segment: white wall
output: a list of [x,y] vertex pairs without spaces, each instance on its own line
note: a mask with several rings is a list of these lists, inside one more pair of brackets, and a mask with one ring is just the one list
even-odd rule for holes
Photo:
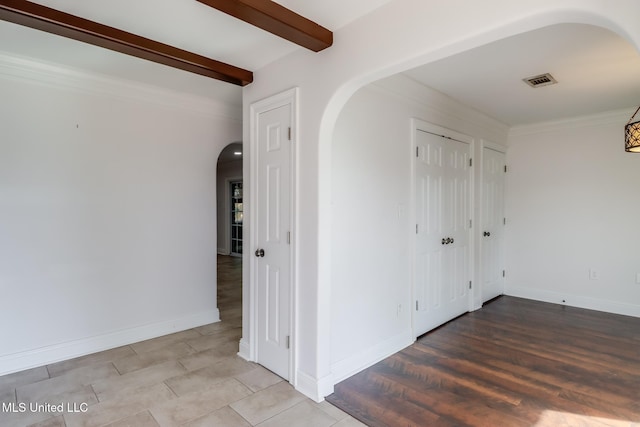
[[[334,32],[334,46],[318,54],[301,49],[255,72],[256,80],[243,90],[244,118],[243,140],[248,143],[250,138],[249,117],[251,104],[267,97],[295,87],[299,88],[297,171],[298,188],[296,282],[297,287],[295,352],[296,356],[295,376],[291,379],[298,389],[315,399],[320,399],[333,391],[331,332],[332,319],[332,225],[332,140],[335,124],[342,108],[353,93],[367,84],[390,75],[510,36],[550,25],[566,23],[582,23],[602,26],[628,38],[636,47],[640,47],[640,29],[635,18],[640,12],[640,3],[634,0],[542,0],[526,3],[522,2],[454,0],[435,4],[421,0],[395,0]],[[255,338],[249,316],[252,299],[244,298],[243,340],[255,347]],[[245,262],[243,291],[248,295],[249,262]],[[244,152],[245,166],[250,164],[251,153]],[[245,168],[245,184],[249,179],[249,171]]]
[[218,164],[217,171],[217,229],[218,254],[229,255],[231,251],[230,232],[231,213],[230,190],[229,186],[231,181],[242,181],[243,177],[243,169],[242,160],[237,160]]
[[[636,183],[640,182],[640,156],[624,152],[624,125],[634,111],[624,111],[568,121],[514,129],[509,139],[507,187],[507,222],[506,236],[507,294],[630,315],[640,316],[640,284],[636,283],[636,276],[640,271],[640,229],[637,225],[640,208],[640,198]],[[590,270],[594,270],[598,278],[590,280]]]
[[[346,104],[336,124],[332,150],[332,181],[331,350],[332,372],[337,382],[410,344],[414,338],[411,321],[413,303],[412,290],[413,248],[415,227],[411,189],[412,181],[412,139],[411,118],[418,118],[471,136],[478,141],[486,139],[506,145],[507,127],[399,74],[358,90]],[[474,147],[479,154],[480,146],[478,142]]]
[[219,320],[216,299],[216,163],[219,152],[228,142],[240,139],[241,126],[235,111],[212,101],[48,65],[0,56],[0,291],[3,303],[0,312],[0,374],[10,372]]

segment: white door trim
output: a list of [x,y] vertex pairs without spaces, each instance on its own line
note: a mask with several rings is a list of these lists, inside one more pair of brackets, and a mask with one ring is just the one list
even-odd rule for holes
[[[469,144],[471,157],[473,160],[473,167],[470,168],[469,178],[470,198],[470,213],[473,226],[469,234],[469,277],[473,278],[473,287],[472,291],[468,293],[468,311],[474,310],[474,296],[478,288],[476,284],[478,279],[473,273],[475,270],[475,250],[476,242],[474,230],[477,222],[475,216],[475,178],[474,167],[478,164],[474,158],[476,141],[474,137],[416,118],[411,118],[411,148],[410,153],[411,157],[410,166],[411,179],[410,192],[410,224],[417,224],[416,211],[416,183],[415,176],[416,172],[415,157],[417,143],[416,139],[417,131],[423,131],[460,141]],[[417,339],[415,323],[415,319],[416,311],[413,305],[417,298],[416,291],[416,266],[417,268],[416,239],[415,229],[413,225],[410,229],[411,235],[409,241],[413,242],[410,249],[411,256],[412,308],[411,325],[413,337]]]
[[488,148],[506,155],[506,151],[507,147],[483,139],[480,139],[480,149]]
[[[240,344],[240,355],[249,361],[257,361],[258,306],[256,302],[257,293],[257,260],[253,254],[258,246],[258,236],[256,232],[258,223],[258,219],[253,215],[254,209],[258,202],[258,196],[253,189],[257,188],[257,173],[258,167],[256,154],[258,150],[257,131],[258,118],[260,114],[273,109],[287,105],[291,106],[291,195],[290,213],[291,223],[291,249],[290,276],[291,280],[290,305],[290,325],[291,329],[290,350],[289,382],[295,386],[297,382],[296,372],[297,362],[297,322],[298,316],[296,304],[298,291],[297,269],[298,227],[297,207],[298,157],[297,143],[298,139],[298,88],[293,88],[250,104],[249,180],[245,182],[245,208],[245,220],[250,228],[243,231],[247,237],[243,260],[249,264],[249,277],[243,277],[244,284],[248,279],[248,295],[243,295],[243,313],[248,313],[250,321],[242,323],[248,326],[249,331],[243,331],[243,337]],[[243,289],[247,288],[243,283]]]
[[[479,240],[481,239],[480,234],[483,230],[479,228],[484,223],[482,202],[484,202],[484,149],[486,148],[501,153],[506,156],[507,147],[495,143],[484,139],[480,139],[480,158],[478,164],[480,168],[478,194],[479,205],[478,214],[478,223],[479,227],[474,235],[477,235]],[[483,252],[482,241],[478,240],[478,259],[480,260],[477,272],[477,281],[479,285],[476,290],[480,299],[480,304],[483,305],[482,289],[484,277],[483,265],[482,261],[483,257]],[[505,206],[503,204],[503,212],[506,218]],[[505,288],[505,282],[503,278],[503,292]],[[504,246],[504,239],[502,243]]]

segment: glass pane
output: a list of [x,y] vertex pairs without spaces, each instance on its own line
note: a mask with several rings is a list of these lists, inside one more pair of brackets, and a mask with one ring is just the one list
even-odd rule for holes
[[242,253],[242,233],[243,211],[243,205],[242,201],[243,193],[243,186],[242,182],[233,182],[231,185],[231,235],[232,239],[231,246],[231,251],[236,254]]

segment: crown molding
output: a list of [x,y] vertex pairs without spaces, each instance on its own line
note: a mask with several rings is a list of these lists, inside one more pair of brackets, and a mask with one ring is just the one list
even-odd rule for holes
[[627,108],[625,109],[617,110],[559,120],[543,122],[529,125],[524,125],[512,127],[509,132],[509,138],[528,135],[531,135],[574,128],[623,124],[627,122],[629,118],[633,113],[634,108]]
[[75,91],[80,93],[148,104],[189,113],[203,115],[209,118],[242,121],[242,107],[229,105],[209,98],[172,90],[144,83],[114,77],[28,58],[21,57],[5,52],[0,52],[0,78],[47,86],[52,88]]

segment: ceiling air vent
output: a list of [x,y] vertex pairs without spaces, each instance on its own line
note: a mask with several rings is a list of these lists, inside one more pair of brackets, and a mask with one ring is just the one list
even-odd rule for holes
[[535,88],[555,84],[558,82],[548,73],[539,75],[523,79],[528,85]]

